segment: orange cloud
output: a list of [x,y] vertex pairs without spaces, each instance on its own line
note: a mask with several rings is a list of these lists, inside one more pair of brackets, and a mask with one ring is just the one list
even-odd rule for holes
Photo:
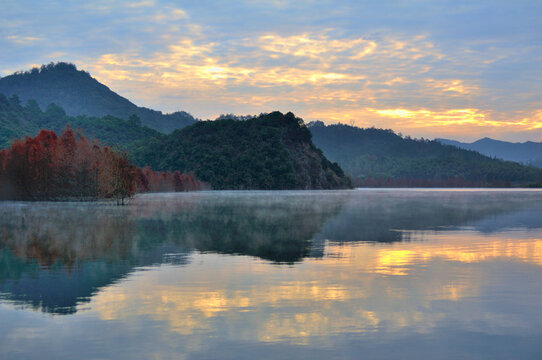
[[486,115],[477,109],[453,109],[441,111],[434,111],[426,109],[414,110],[404,109],[400,108],[396,109],[378,109],[368,108],[367,110],[380,116],[398,119],[406,119],[405,123],[414,127],[425,126],[436,126],[459,125],[472,124],[480,126],[489,123],[493,124],[493,122],[486,120]]
[[[150,106],[164,101],[164,94],[172,103],[170,110],[178,110],[178,99],[183,99],[184,109],[204,118],[212,118],[224,112],[256,113],[275,110],[292,111],[309,121],[343,122],[364,126],[386,127],[417,136],[430,134],[440,136],[467,133],[472,136],[493,134],[505,131],[526,131],[541,128],[539,117],[527,111],[526,116],[507,116],[488,110],[488,105],[478,103],[483,90],[476,81],[454,77],[444,79],[436,75],[438,62],[447,57],[423,35],[412,37],[396,36],[340,38],[332,36],[329,30],[319,34],[304,33],[285,36],[273,33],[268,33],[222,43],[206,41],[201,26],[188,23],[182,26],[188,34],[176,35],[181,29],[173,27],[162,36],[165,48],[145,55],[135,50],[122,54],[109,53],[88,61],[84,66],[101,81],[126,94],[142,105]],[[187,14],[180,10],[178,16],[187,18]]]
[[454,93],[458,95],[463,95],[475,93],[479,90],[479,86],[472,84],[467,84],[465,81],[457,79],[447,80],[443,80],[427,79],[426,82],[430,88],[443,91],[443,92]]
[[22,45],[30,45],[35,43],[36,42],[43,40],[43,38],[31,36],[11,35],[10,35],[6,37],[6,39],[17,44]]
[[271,52],[289,55],[321,59],[321,54],[330,54],[336,56],[344,52],[352,52],[348,55],[353,59],[359,59],[373,52],[377,46],[376,42],[363,39],[363,38],[339,40],[337,39],[329,39],[329,37],[324,35],[312,37],[308,34],[297,35],[286,37],[279,36],[279,35],[270,34],[261,36],[254,42],[263,50]]

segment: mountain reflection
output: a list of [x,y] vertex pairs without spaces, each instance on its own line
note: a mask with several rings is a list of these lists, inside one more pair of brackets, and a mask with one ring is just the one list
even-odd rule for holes
[[[56,314],[76,313],[79,304],[87,302],[104,288],[119,281],[135,270],[155,265],[184,265],[190,262],[194,252],[247,255],[275,263],[294,264],[306,258],[328,259],[363,257],[364,271],[390,275],[403,275],[408,273],[411,266],[431,258],[474,259],[488,255],[473,254],[459,245],[455,247],[423,244],[423,234],[429,231],[449,232],[462,228],[487,233],[516,228],[539,228],[537,221],[541,212],[536,197],[520,192],[505,194],[493,192],[467,193],[453,192],[411,192],[346,191],[338,192],[220,192],[185,194],[154,194],[138,197],[127,207],[118,207],[105,203],[78,204],[70,203],[5,203],[0,206],[0,297],[21,306]],[[315,285],[308,289],[276,288],[268,290],[276,294],[301,298],[320,296],[336,300],[346,297],[345,289],[335,286],[320,288]],[[229,300],[216,294],[200,294],[207,315],[225,308],[250,306],[252,297]],[[540,259],[540,242],[514,246],[496,242],[489,252],[520,257]],[[419,241],[420,245],[387,249],[377,249],[369,254],[356,247],[340,246],[347,243],[395,243],[406,240]],[[372,314],[365,314],[370,323]],[[308,317],[305,321],[317,321]]]
[[264,194],[255,198],[250,195],[241,198],[225,193],[212,195],[159,194],[138,198],[129,206],[122,208],[106,204],[39,204],[9,203],[1,206],[0,281],[0,296],[20,304],[29,304],[34,308],[53,313],[64,314],[74,313],[78,302],[87,301],[100,288],[119,280],[136,268],[167,263],[184,264],[192,251],[225,253],[255,256],[279,263],[293,263],[309,255],[312,236],[330,216],[337,215],[343,200],[335,198],[323,201],[315,196],[289,196],[277,198]]

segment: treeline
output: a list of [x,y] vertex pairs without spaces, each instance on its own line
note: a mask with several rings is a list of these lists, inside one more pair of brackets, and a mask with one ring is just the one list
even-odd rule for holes
[[138,140],[163,137],[164,135],[155,130],[141,125],[141,120],[135,115],[130,116],[125,120],[112,116],[96,117],[81,115],[74,117],[68,116],[63,108],[53,103],[47,105],[43,112],[35,100],[29,100],[24,106],[18,96],[14,95],[8,98],[0,93],[0,148],[8,147],[14,139],[18,139],[27,136],[36,136],[41,129],[48,129],[60,133],[69,123],[75,129],[81,129],[87,137],[99,140],[101,144],[114,146],[127,151],[132,150],[131,145]]
[[134,143],[132,147],[135,151],[129,153],[138,165],[149,165],[155,169],[172,170],[177,169],[187,172],[192,172],[200,179],[212,185],[213,189],[230,190],[262,189],[269,190],[300,189],[328,189],[351,188],[350,180],[338,165],[329,161],[319,149],[315,147],[311,140],[311,134],[301,119],[290,113],[273,112],[269,114],[263,114],[256,118],[239,121],[229,118],[213,121],[201,121],[161,138],[156,138]]
[[137,167],[137,176],[138,192],[179,192],[211,189],[209,185],[197,179],[191,174],[181,173],[177,170],[173,172],[167,171],[153,171],[149,166],[146,166],[142,169]]
[[[393,188],[410,188],[414,187],[429,188],[475,188],[480,187],[503,188],[511,187],[512,185],[511,181],[495,180],[488,182],[474,181],[465,179],[460,176],[453,178],[430,179],[402,178],[374,178],[370,177],[364,178],[358,178],[353,180],[354,186],[359,187]],[[535,182],[532,184],[528,184],[532,187],[537,187]]]
[[491,158],[476,152],[445,145],[436,140],[415,139],[395,133],[391,130],[371,128],[359,128],[342,124],[326,125],[321,122],[313,122],[308,126],[313,136],[314,143],[321,148],[331,161],[336,161],[358,186],[421,186],[425,187],[446,186],[458,187],[473,186],[494,187],[509,186],[535,186],[542,183],[542,169],[509,161]]
[[82,133],[76,134],[68,125],[59,137],[54,131],[43,130],[35,137],[14,141],[10,148],[0,151],[0,200],[80,200],[115,199],[119,203],[139,192],[160,191],[185,191],[203,188],[204,184],[196,180],[193,176],[177,172],[171,173],[156,173],[149,168],[141,169],[132,164],[125,153],[117,151],[107,146],[100,146],[95,142],[89,142]]

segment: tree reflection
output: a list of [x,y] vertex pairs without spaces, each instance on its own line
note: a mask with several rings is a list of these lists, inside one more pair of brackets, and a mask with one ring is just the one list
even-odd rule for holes
[[527,194],[465,193],[351,192],[262,192],[232,193],[154,194],[138,197],[129,206],[121,208],[105,203],[78,204],[72,203],[6,203],[0,209],[0,298],[50,313],[67,314],[75,312],[79,303],[87,301],[101,288],[118,281],[137,268],[165,263],[185,265],[193,251],[253,256],[276,263],[292,264],[308,257],[323,257],[326,242],[389,242],[409,240],[411,230],[440,230],[467,226],[495,232],[504,226],[541,226],[530,221],[538,197]]
[[308,255],[312,237],[329,217],[337,214],[343,201],[320,201],[315,197],[291,199],[265,199],[254,202],[228,198],[203,197],[198,200],[192,196],[150,196],[136,200],[130,207],[120,208],[105,204],[11,204],[0,209],[2,230],[0,246],[2,257],[0,268],[0,291],[6,299],[27,304],[47,312],[62,314],[73,313],[78,302],[86,301],[101,287],[106,286],[124,277],[135,268],[164,263],[184,264],[190,251],[212,252],[255,256],[278,263],[295,263]]

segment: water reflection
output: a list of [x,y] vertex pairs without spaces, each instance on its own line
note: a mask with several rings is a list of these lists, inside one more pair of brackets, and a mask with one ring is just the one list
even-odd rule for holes
[[27,302],[47,312],[72,314],[78,301],[86,301],[100,288],[118,280],[135,268],[166,263],[185,264],[187,255],[193,251],[251,255],[281,263],[293,263],[308,255],[312,236],[329,216],[336,214],[342,201],[319,201],[317,197],[282,197],[277,199],[266,194],[254,198],[249,195],[240,199],[227,193],[219,195],[166,196],[162,195],[148,196],[137,199],[129,207],[121,208],[107,204],[31,204],[13,203],[0,208],[2,232],[0,249],[3,262],[0,266],[0,290],[6,298],[19,302]]
[[[4,305],[0,307],[0,316],[8,320],[0,328],[10,335],[0,341],[0,354],[36,355],[40,346],[57,350],[53,355],[75,357],[70,344],[79,343],[86,351],[83,357],[166,358],[182,354],[189,358],[234,358],[275,357],[358,358],[361,351],[371,358],[417,358],[440,354],[439,358],[537,358],[541,351],[536,339],[542,335],[542,283],[540,275],[542,268],[542,192],[347,191],[343,192],[227,193],[207,193],[143,196],[124,209],[104,204],[40,204],[9,203],[0,207],[1,240],[0,285]],[[75,315],[47,320],[39,312]]]

